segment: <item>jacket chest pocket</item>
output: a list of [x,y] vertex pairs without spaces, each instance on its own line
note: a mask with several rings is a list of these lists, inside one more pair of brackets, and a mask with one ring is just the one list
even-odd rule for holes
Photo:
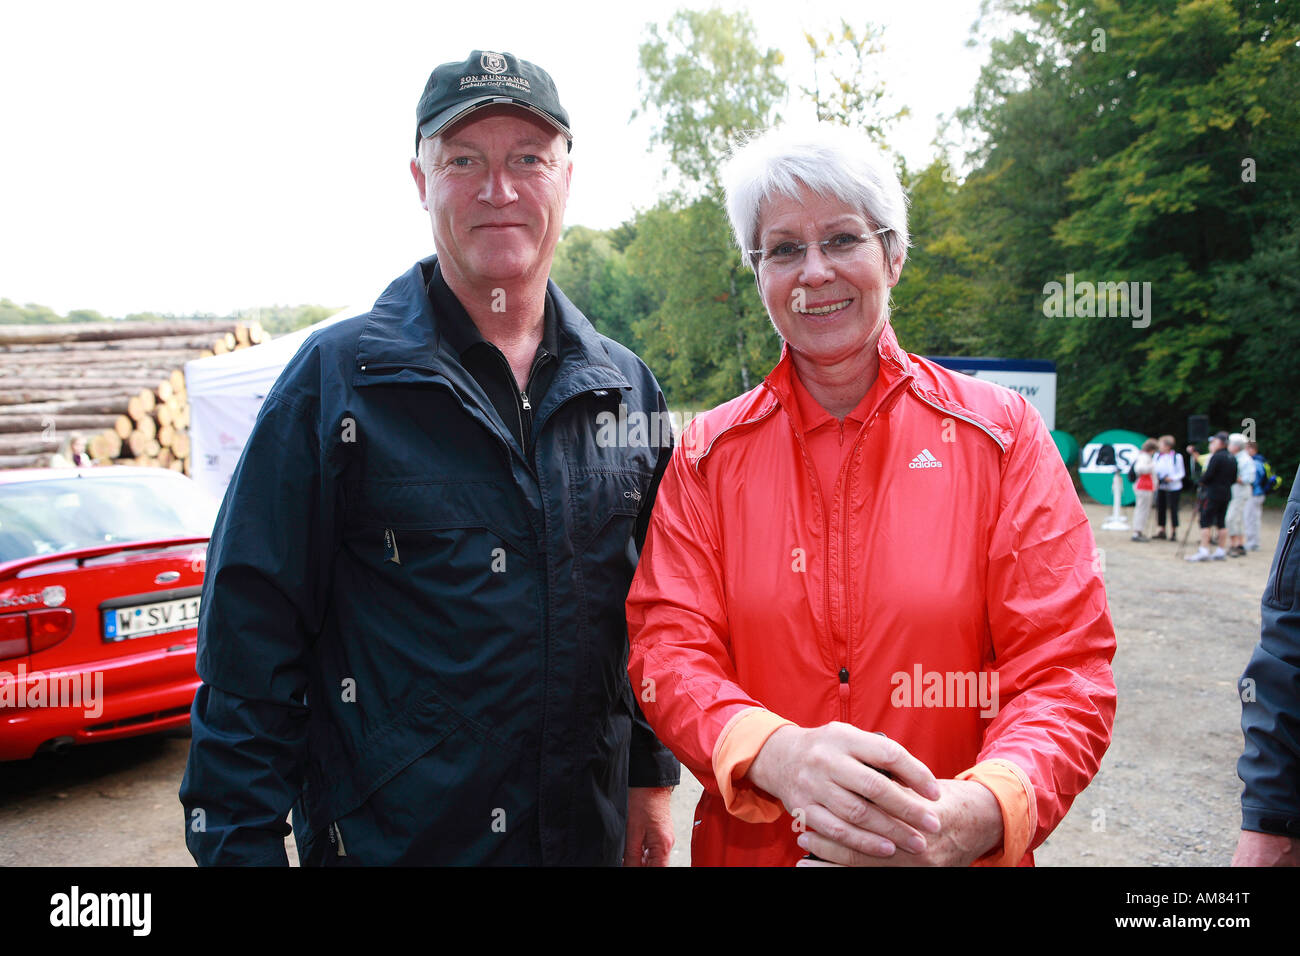
[[350,483],[344,528],[345,545],[366,565],[373,568],[395,566],[411,573],[426,571],[436,574],[443,586],[491,580],[483,575],[498,574],[529,554],[532,530],[521,499],[507,485],[494,482],[361,482]]
[[636,470],[579,470],[570,473],[569,491],[570,521],[575,552],[589,551],[597,541],[619,539],[617,548],[621,551],[631,534],[633,524],[643,508],[652,475]]

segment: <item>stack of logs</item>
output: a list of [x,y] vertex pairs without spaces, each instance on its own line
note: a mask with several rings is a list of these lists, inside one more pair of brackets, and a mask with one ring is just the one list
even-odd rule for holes
[[200,320],[187,320],[0,326],[0,468],[45,466],[75,432],[86,438],[88,455],[99,464],[131,464],[164,467],[190,474],[189,411],[182,365],[189,360],[252,346],[270,339],[258,322],[223,323]]

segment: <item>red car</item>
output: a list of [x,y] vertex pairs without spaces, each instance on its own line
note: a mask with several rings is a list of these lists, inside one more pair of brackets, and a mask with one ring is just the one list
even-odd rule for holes
[[105,467],[0,471],[0,760],[26,759],[41,751],[189,726],[190,706],[199,681],[195,671],[198,614],[206,548],[218,505],[185,475],[158,468]]

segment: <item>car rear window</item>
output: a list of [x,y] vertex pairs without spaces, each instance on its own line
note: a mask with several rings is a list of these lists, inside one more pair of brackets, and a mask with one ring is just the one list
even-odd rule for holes
[[106,544],[131,542],[158,538],[204,536],[211,534],[218,505],[192,481],[176,477],[139,475],[106,477],[54,479],[0,484],[0,562]]

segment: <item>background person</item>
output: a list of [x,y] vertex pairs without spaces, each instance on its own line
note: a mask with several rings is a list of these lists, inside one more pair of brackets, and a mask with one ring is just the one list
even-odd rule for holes
[[1230,548],[1229,554],[1234,557],[1244,556],[1246,552],[1244,545],[1244,528],[1245,514],[1252,495],[1252,489],[1255,482],[1256,472],[1254,460],[1246,449],[1245,436],[1235,432],[1229,437],[1228,450],[1234,459],[1237,471],[1236,477],[1231,489],[1230,501],[1225,521],[1229,537]]
[[[1092,533],[1060,455],[1036,410],[1011,390],[949,371],[901,349],[889,323],[889,291],[899,278],[908,242],[905,200],[895,172],[861,133],[825,126],[806,134],[773,130],[738,150],[724,171],[728,212],[772,322],[784,341],[781,360],[760,386],[692,421],[665,474],[628,604],[632,683],[652,689],[644,710],[654,729],[705,785],[693,829],[692,862],[698,865],[791,865],[809,852],[828,862],[885,865],[1019,864],[1052,831],[1095,772],[1109,740],[1116,702],[1110,662],[1116,643]],[[926,674],[950,675],[948,697],[925,707],[920,686]],[[976,684],[997,688],[989,707],[975,702]]]
[[1158,529],[1153,538],[1177,540],[1179,520],[1179,499],[1186,474],[1182,455],[1174,449],[1175,441],[1173,435],[1163,435],[1158,442],[1158,450],[1155,460],[1155,474],[1158,480],[1156,500]]
[[79,468],[92,467],[94,463],[87,451],[87,444],[85,438],[80,433],[74,432],[69,434],[59,452],[52,456],[49,463],[49,467],[75,467]]
[[1300,866],[1300,587],[1300,547],[1294,546],[1300,533],[1300,474],[1298,470],[1289,498],[1270,575],[1261,600],[1261,637],[1238,684],[1242,703],[1243,752],[1236,769],[1244,785],[1242,797],[1242,827],[1232,866]]
[[1255,480],[1251,487],[1251,497],[1247,500],[1243,524],[1245,550],[1250,551],[1260,550],[1260,533],[1263,507],[1267,493],[1271,490],[1269,475],[1268,460],[1260,453],[1256,442],[1250,440],[1246,445],[1246,451],[1251,457],[1256,467]]
[[1149,438],[1142,445],[1134,465],[1134,469],[1137,476],[1134,486],[1136,500],[1134,515],[1134,532],[1130,540],[1143,542],[1151,540],[1145,533],[1149,520],[1156,487],[1154,455],[1158,447],[1157,441]]
[[[1226,559],[1227,553],[1223,546],[1225,519],[1231,491],[1237,475],[1237,464],[1227,450],[1228,433],[1219,432],[1209,440],[1209,457],[1197,480],[1199,517],[1201,532],[1200,548],[1194,554],[1186,556],[1185,560],[1195,562]],[[1214,552],[1209,550],[1212,537],[1216,531]],[[1189,446],[1189,454],[1195,455],[1195,446]]]

